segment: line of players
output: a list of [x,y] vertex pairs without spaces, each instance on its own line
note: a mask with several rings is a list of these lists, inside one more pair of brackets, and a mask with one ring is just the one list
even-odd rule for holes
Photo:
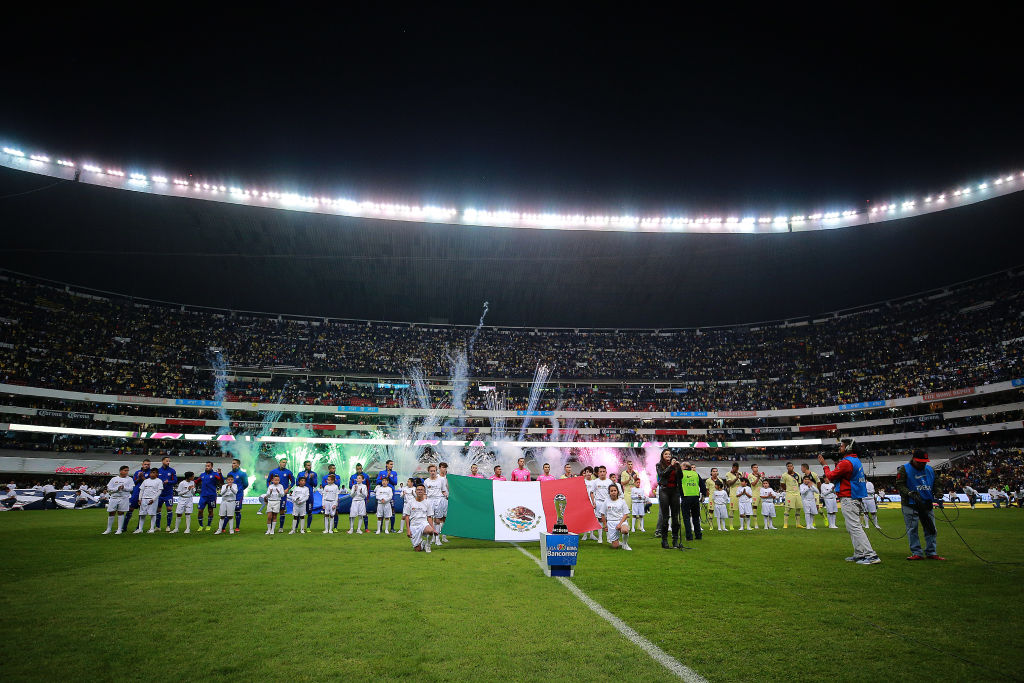
[[[824,512],[829,529],[837,529],[838,499],[834,484],[822,479],[805,463],[801,465],[801,472],[797,473],[792,462],[786,462],[787,471],[781,476],[779,492],[772,489],[765,475],[759,471],[759,465],[753,464],[749,473],[740,473],[739,463],[735,462],[723,480],[719,478],[717,468],[712,468],[706,483],[708,503],[719,531],[735,530],[733,514],[738,513],[741,530],[758,529],[757,512],[761,513],[765,529],[776,529],[773,522],[776,517],[775,502],[778,497],[785,496],[783,528],[788,528],[791,510],[798,528],[816,529],[815,516]],[[864,499],[865,517],[862,525],[867,528],[869,519],[879,529],[874,485],[867,480],[868,497]],[[799,511],[803,512],[804,524],[799,523]]]
[[[167,457],[160,468],[151,468],[149,459],[129,478],[127,464],[106,484],[109,495],[107,527],[103,534],[120,535],[127,532],[132,510],[139,509],[139,523],[133,533],[142,533],[149,517],[149,533],[155,533],[159,528],[161,506],[167,510],[167,533],[178,533],[183,516],[186,534],[190,533],[194,496],[199,490],[198,517],[200,531],[213,528],[213,514],[220,497],[219,520],[215,535],[226,532],[232,534],[240,529],[242,499],[250,483],[237,458],[233,460],[231,470],[226,476],[209,461],[199,476],[187,471],[180,482]],[[313,516],[313,490],[321,492],[325,534],[337,532],[341,477],[333,463],[320,478],[307,460],[297,477],[287,467],[287,459],[281,459],[278,466],[267,475],[267,493],[260,498],[267,515],[267,536],[283,532],[287,500],[292,503],[292,526],[289,534],[307,533]],[[405,530],[417,550],[430,552],[430,546],[449,542],[442,532],[446,520],[448,495],[447,463],[429,465],[427,479],[409,479],[399,493],[403,499],[403,513],[398,534]],[[377,534],[394,532],[394,498],[399,481],[389,459],[378,476],[374,492],[377,502]],[[350,479],[351,506],[349,534],[368,532],[367,502],[369,498],[368,475],[358,463]],[[171,508],[177,498],[173,529]],[[207,512],[207,527],[202,524],[204,508]]]

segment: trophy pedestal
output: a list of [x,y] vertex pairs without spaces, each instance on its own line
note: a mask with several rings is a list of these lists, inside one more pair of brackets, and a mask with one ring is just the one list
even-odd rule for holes
[[541,531],[540,538],[541,560],[545,567],[545,574],[552,577],[557,576],[573,577],[577,561],[579,538],[578,534],[549,534]]

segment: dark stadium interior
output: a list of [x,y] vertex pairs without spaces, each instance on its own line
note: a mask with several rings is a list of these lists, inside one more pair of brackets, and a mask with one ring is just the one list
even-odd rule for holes
[[920,292],[1021,264],[1023,193],[948,211],[851,229],[770,235],[611,233],[472,227],[354,219],[175,198],[82,185],[0,168],[4,213],[0,267],[84,286],[155,299],[235,309],[364,319],[475,324],[486,300],[490,303],[487,324],[514,326],[600,327],[679,327],[736,324],[811,315]]

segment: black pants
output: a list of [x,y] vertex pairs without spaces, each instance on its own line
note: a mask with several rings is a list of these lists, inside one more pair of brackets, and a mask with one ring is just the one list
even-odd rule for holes
[[661,522],[659,529],[663,542],[667,539],[668,529],[668,523],[671,518],[672,528],[673,543],[677,542],[679,533],[680,515],[680,498],[678,489],[671,489],[664,487],[659,487],[659,507],[664,513],[661,517]]
[[56,493],[50,492],[52,493],[44,493],[43,500],[43,509],[49,509],[48,503],[52,503],[53,509],[57,509],[56,497]]
[[693,540],[694,536],[698,539],[702,539],[702,530],[700,518],[700,496],[684,496],[681,498],[682,518],[685,529],[686,539]]

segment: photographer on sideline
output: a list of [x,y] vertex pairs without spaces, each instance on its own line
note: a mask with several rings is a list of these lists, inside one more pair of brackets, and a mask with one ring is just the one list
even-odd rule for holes
[[[933,508],[936,478],[933,468],[927,464],[930,459],[925,451],[916,449],[909,465],[900,465],[897,469],[896,481],[898,490],[901,496],[901,506],[905,522],[911,553],[906,559],[912,561],[927,559],[932,560],[946,560],[936,552],[936,531]],[[925,555],[922,557],[918,525],[919,521],[924,530],[925,540]]]
[[837,491],[844,519],[855,553],[845,560],[863,565],[878,564],[881,560],[873,549],[860,521],[861,515],[865,512],[862,500],[867,496],[866,479],[861,461],[852,450],[854,442],[852,438],[842,438],[837,453],[831,457],[837,466],[831,470],[826,464],[824,456],[818,454],[818,461],[823,467],[824,476],[832,483],[840,482]]

